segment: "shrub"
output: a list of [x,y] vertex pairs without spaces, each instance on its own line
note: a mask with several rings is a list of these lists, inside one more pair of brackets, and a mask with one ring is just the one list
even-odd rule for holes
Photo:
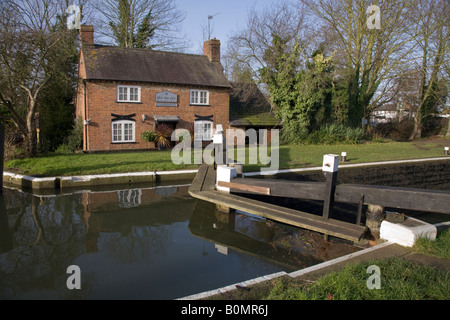
[[326,145],[333,144],[343,144],[341,143],[356,144],[362,142],[366,138],[363,129],[359,128],[354,128],[345,126],[341,124],[330,124],[332,125],[327,125],[318,130],[311,133],[304,138],[303,143],[310,144],[322,144]]
[[156,142],[155,141],[157,137],[157,133],[154,131],[146,131],[142,132],[141,136],[144,141],[152,142]]
[[55,153],[72,153],[78,150],[82,149],[83,141],[83,121],[80,117],[76,121],[74,126],[70,133],[64,140],[63,144],[60,145],[55,151]]

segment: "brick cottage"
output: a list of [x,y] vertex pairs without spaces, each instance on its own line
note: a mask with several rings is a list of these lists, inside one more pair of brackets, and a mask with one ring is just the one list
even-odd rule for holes
[[80,30],[81,46],[79,61],[79,79],[76,103],[76,116],[84,121],[83,150],[88,152],[114,150],[132,150],[154,148],[154,144],[143,140],[141,134],[145,131],[155,131],[157,124],[165,124],[173,128],[193,128],[197,140],[210,141],[215,128],[219,123],[225,129],[229,128],[229,114],[231,85],[224,75],[223,68],[220,62],[220,40],[212,39],[204,43],[204,55],[198,55],[159,51],[98,45],[94,44],[94,30],[92,26],[83,25]]

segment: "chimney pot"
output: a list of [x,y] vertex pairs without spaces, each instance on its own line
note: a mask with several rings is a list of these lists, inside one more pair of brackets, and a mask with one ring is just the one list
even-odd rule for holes
[[220,63],[220,48],[221,44],[220,41],[215,38],[204,42],[204,55],[208,56],[210,62],[216,62]]

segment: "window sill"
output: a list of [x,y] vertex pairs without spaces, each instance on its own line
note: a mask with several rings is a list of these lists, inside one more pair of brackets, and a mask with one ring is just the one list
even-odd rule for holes
[[212,105],[208,104],[189,104],[189,106],[195,106],[198,107],[196,106],[201,107],[209,107]]
[[121,104],[143,104],[142,102],[138,101],[116,101],[116,103]]
[[136,141],[129,141],[125,142],[112,142],[110,143],[115,145],[116,144],[136,144]]

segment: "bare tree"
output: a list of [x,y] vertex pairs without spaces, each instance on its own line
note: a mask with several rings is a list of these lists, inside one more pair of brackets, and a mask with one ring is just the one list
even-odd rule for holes
[[0,3],[0,101],[10,112],[12,121],[22,134],[26,143],[26,150],[29,155],[36,155],[36,135],[35,116],[38,105],[38,99],[43,89],[47,85],[54,74],[59,71],[51,68],[51,60],[56,58],[64,50],[57,46],[69,37],[76,40],[76,31],[70,32],[64,27],[58,29],[57,24],[61,25],[61,20],[64,16],[65,10],[61,11],[61,2],[50,0],[7,0]]
[[[325,38],[336,51],[336,59],[339,60],[337,72],[347,79],[349,96],[349,123],[355,126],[360,125],[363,118],[368,119],[373,110],[382,103],[388,92],[394,88],[394,80],[408,60],[416,44],[412,41],[418,36],[410,32],[411,26],[410,19],[417,5],[417,0],[382,0],[376,1],[356,0],[301,0],[311,11],[315,17],[319,19],[318,30],[327,30]],[[381,19],[377,27],[371,22],[373,10],[379,9]]]
[[410,137],[410,140],[421,138],[422,134],[422,126],[425,119],[437,111],[438,104],[444,105],[446,101],[438,101],[446,98],[446,95],[442,95],[442,86],[447,86],[448,91],[448,80],[444,82],[445,76],[441,77],[445,71],[445,67],[449,65],[450,42],[450,35],[449,31],[450,23],[450,6],[448,2],[444,0],[423,0],[418,3],[415,13],[413,22],[416,27],[413,31],[416,36],[414,39],[418,49],[412,54],[416,57],[412,61],[412,68],[417,69],[416,77],[419,81],[420,85],[417,91],[417,97],[418,103],[414,120],[414,129]]
[[[250,9],[246,28],[235,32],[232,36],[225,55],[228,74],[231,79],[238,77],[239,72],[250,72],[255,79],[260,80],[259,70],[266,66],[264,59],[267,50],[273,49],[273,36],[275,35],[281,38],[288,39],[289,45],[293,48],[297,42],[302,44],[301,50],[305,50],[306,44],[304,15],[301,8],[295,7],[288,3],[284,2],[278,2],[273,6],[265,8],[262,12],[258,12],[255,8]],[[233,75],[234,71],[238,74]]]
[[158,48],[179,50],[185,46],[184,38],[181,35],[180,24],[185,19],[185,14],[177,9],[174,0],[106,0],[104,1],[97,1],[95,6],[100,15],[100,20],[97,28],[102,35],[116,44],[125,47]]

